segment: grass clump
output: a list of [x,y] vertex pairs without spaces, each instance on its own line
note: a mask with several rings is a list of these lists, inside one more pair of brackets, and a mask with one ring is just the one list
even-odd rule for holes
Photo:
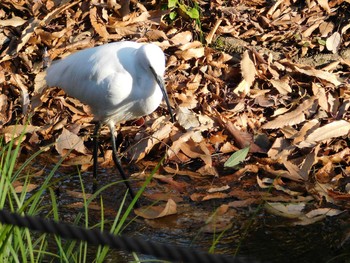
[[[55,192],[55,186],[58,180],[53,177],[63,161],[64,157],[41,179],[44,181],[37,185],[35,190],[32,189],[32,183],[33,177],[29,174],[24,175],[25,169],[42,151],[38,151],[27,159],[22,165],[18,166],[17,164],[21,146],[19,142],[23,141],[24,133],[17,138],[13,138],[9,143],[5,143],[2,137],[0,140],[0,208],[23,215],[39,216],[46,218],[53,219],[58,221],[62,215],[59,210],[60,205]],[[73,240],[64,240],[58,236],[35,233],[28,229],[0,223],[0,262],[104,262],[109,252],[109,248],[91,246],[84,242]],[[136,199],[132,201],[130,205],[126,208],[126,212],[122,212],[127,193],[125,193],[124,198],[121,202],[119,209],[112,223],[104,217],[104,212],[103,199],[101,193],[108,188],[120,182],[113,182],[102,187],[92,195],[86,195],[84,185],[80,173],[79,174],[83,203],[82,209],[75,215],[73,224],[89,228],[97,228],[103,230],[107,228],[114,234],[119,234],[123,231],[123,226],[130,223],[129,216],[136,201]],[[99,200],[100,210],[100,219],[98,223],[92,223],[89,217],[89,204],[95,199]],[[144,186],[137,194],[136,198],[140,196]],[[15,187],[20,182],[21,190]]]

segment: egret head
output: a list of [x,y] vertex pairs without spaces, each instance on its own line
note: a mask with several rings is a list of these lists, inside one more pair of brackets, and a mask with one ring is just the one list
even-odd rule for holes
[[163,77],[165,70],[165,56],[161,48],[154,44],[146,44],[141,47],[139,51],[140,55],[140,62],[145,69],[148,70],[150,69],[148,68],[152,68],[155,73],[160,76]]
[[149,69],[153,75],[163,94],[164,99],[165,99],[172,122],[176,122],[175,121],[170,104],[167,94],[163,78],[165,70],[165,56],[161,48],[153,44],[144,44],[140,49],[140,62],[147,72]]

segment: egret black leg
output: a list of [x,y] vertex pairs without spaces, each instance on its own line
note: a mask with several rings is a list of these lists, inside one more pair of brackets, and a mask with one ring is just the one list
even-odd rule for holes
[[[110,125],[111,139],[113,156],[113,160],[119,172],[123,179],[125,184],[129,191],[130,196],[132,199],[136,196],[135,195],[130,185],[127,177],[123,169],[120,161],[118,157],[117,150],[114,133],[115,132],[115,128],[114,125]],[[136,205],[137,207],[137,202]]]
[[93,191],[94,193],[97,189],[97,172],[98,154],[98,142],[99,130],[101,126],[101,123],[99,122],[98,121],[95,125],[95,127],[93,135]]

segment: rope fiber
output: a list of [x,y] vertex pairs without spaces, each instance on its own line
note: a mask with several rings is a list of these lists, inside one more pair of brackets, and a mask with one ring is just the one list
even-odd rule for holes
[[101,232],[100,230],[94,229],[87,229],[69,224],[26,215],[25,217],[18,214],[8,212],[4,210],[0,210],[0,222],[4,224],[14,225],[20,227],[25,227],[37,232],[54,234],[66,239],[72,239],[89,242],[89,244],[96,245],[108,246],[112,248],[154,256],[160,259],[174,261],[180,261],[194,263],[246,263],[248,262],[246,258],[230,257],[225,255],[204,253],[187,247],[171,246],[171,245],[152,242],[143,240],[139,238],[131,237],[116,236],[106,231]]

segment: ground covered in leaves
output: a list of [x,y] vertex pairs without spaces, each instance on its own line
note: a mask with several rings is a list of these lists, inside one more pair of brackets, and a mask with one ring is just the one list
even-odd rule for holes
[[[132,176],[142,180],[166,153],[165,162],[152,185],[153,190],[145,194],[146,198],[167,201],[167,209],[156,214],[139,214],[144,217],[157,217],[177,212],[176,206],[189,199],[199,203],[214,199],[222,201],[219,212],[231,219],[233,209],[244,208],[264,202],[271,213],[295,219],[295,224],[310,224],[326,217],[347,213],[350,206],[350,89],[350,1],[332,0],[289,1],[185,1],[178,0],[160,1],[107,1],[1,0],[0,7],[0,123],[1,134],[6,142],[26,129],[22,152],[32,153],[52,143],[47,150],[52,162],[74,148],[65,161],[65,165],[80,165],[83,171],[91,168],[91,151],[92,117],[87,107],[57,88],[44,89],[44,69],[51,61],[68,55],[78,50],[114,41],[131,40],[142,42],[154,42],[162,48],[167,56],[166,85],[172,106],[176,114],[176,124],[171,123],[164,104],[154,113],[140,120],[123,124],[120,128],[123,163],[137,163],[145,170]],[[112,165],[108,129],[103,129],[102,134],[104,154],[100,159],[100,165],[107,167]],[[226,161],[236,151],[235,158],[244,160],[238,164]],[[223,230],[231,225],[222,223]]]

